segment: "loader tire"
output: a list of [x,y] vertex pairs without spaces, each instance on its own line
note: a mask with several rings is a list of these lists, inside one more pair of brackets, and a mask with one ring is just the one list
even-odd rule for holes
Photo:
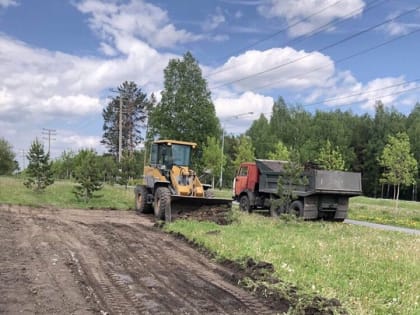
[[151,205],[147,203],[147,193],[148,195],[147,188],[144,186],[137,186],[135,189],[135,209],[137,213],[151,213],[152,209]]
[[166,209],[170,207],[171,199],[171,195],[170,190],[166,187],[158,187],[155,193],[154,206],[154,210],[155,218],[160,220],[164,220],[165,219],[165,215]]
[[298,200],[296,200],[292,202],[289,208],[289,213],[294,215],[297,217],[303,217],[304,207],[302,202]]

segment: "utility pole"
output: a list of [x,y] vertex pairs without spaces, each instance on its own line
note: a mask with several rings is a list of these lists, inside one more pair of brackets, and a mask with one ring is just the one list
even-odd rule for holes
[[25,150],[23,149],[19,150],[21,151],[22,157],[22,170],[24,170],[26,166],[25,163],[26,156],[25,155]]
[[51,142],[52,140],[56,140],[57,139],[51,137],[58,135],[57,134],[55,129],[54,129],[43,128],[42,134],[46,137],[43,137],[44,140],[48,140],[48,154],[50,155]]
[[120,94],[119,111],[119,145],[118,158],[118,162],[121,163],[122,151],[122,108],[123,106],[122,93]]

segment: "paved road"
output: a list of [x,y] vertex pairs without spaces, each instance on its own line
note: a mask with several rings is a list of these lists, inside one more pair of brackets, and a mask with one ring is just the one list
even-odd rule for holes
[[396,231],[405,233],[409,234],[420,235],[420,230],[393,226],[380,224],[372,223],[363,221],[359,221],[348,219],[347,219],[343,222],[346,223],[351,224],[358,225],[380,229],[392,231]]

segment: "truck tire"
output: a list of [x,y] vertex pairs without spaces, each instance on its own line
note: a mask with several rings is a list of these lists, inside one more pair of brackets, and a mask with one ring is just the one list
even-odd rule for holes
[[135,191],[135,209],[137,213],[150,213],[152,209],[151,205],[146,203],[147,201],[147,193],[148,195],[147,188],[144,186],[136,186]]
[[295,216],[297,217],[303,217],[303,208],[304,208],[303,204],[300,200],[296,200],[292,202],[289,208],[289,214],[297,215]]
[[171,199],[171,195],[170,190],[166,187],[160,187],[156,189],[154,201],[154,212],[156,219],[163,220],[165,219],[165,214],[167,207],[170,207]]
[[239,204],[240,208],[242,211],[251,212],[251,209],[249,197],[246,195],[242,195],[239,200]]

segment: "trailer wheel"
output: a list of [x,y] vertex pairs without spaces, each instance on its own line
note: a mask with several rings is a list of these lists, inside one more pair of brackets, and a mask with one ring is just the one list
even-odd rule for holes
[[135,191],[135,208],[136,212],[141,213],[150,213],[152,209],[150,205],[146,203],[147,199],[147,193],[148,195],[147,188],[144,186],[136,186]]
[[298,200],[296,200],[292,202],[289,208],[289,213],[297,216],[298,217],[303,217],[303,209],[304,207],[302,202]]
[[158,187],[155,193],[154,206],[154,213],[156,218],[161,220],[165,219],[165,214],[167,207],[170,207],[171,198],[171,194],[169,189],[166,187]]
[[251,212],[251,209],[249,197],[246,195],[242,195],[240,198],[239,202],[240,208],[243,211]]

